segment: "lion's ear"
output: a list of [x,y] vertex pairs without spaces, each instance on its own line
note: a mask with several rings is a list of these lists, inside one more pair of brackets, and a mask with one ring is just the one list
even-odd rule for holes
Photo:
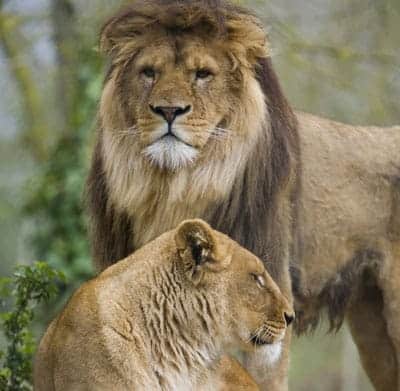
[[146,23],[149,23],[148,17],[135,15],[134,17],[131,12],[127,11],[112,18],[106,22],[101,31],[100,36],[100,50],[104,53],[110,55],[116,54],[126,47],[133,48],[137,45],[137,42],[142,35],[143,27]]
[[187,271],[189,278],[197,285],[201,280],[206,271],[211,271],[215,272],[221,269],[226,264],[226,257],[220,257],[217,245],[217,241],[214,233],[211,227],[206,223],[199,219],[183,221],[178,228],[175,236],[175,240],[179,256],[185,265],[185,271]]
[[251,15],[245,14],[235,15],[227,21],[227,27],[230,45],[230,51],[239,63],[243,66],[248,67],[252,67],[258,63],[260,59],[269,57],[270,53],[266,31],[257,18]]

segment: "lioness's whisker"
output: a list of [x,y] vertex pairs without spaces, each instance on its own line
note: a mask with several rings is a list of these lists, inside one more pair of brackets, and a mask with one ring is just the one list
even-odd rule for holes
[[229,138],[229,136],[221,135],[214,134],[210,134],[209,138],[219,140],[225,140]]
[[215,127],[217,128],[213,129],[219,132],[232,132],[232,130],[228,128]]

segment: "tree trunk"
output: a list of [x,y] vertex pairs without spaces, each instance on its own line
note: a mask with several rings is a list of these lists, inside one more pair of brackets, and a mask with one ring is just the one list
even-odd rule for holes
[[51,0],[51,13],[54,35],[53,37],[57,55],[56,94],[56,99],[59,111],[59,130],[63,138],[67,138],[74,132],[74,104],[78,82],[78,49],[79,41],[76,29],[74,6],[70,0]]

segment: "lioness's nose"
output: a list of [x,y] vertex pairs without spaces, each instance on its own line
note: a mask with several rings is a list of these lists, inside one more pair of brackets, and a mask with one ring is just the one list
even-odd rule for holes
[[284,316],[286,323],[287,327],[288,326],[293,322],[295,317],[293,313],[290,313],[284,312]]
[[191,107],[190,105],[184,106],[186,107],[166,106],[157,106],[155,107],[151,105],[150,106],[151,111],[158,115],[162,116],[166,121],[170,124],[174,121],[177,116],[185,114],[190,111]]

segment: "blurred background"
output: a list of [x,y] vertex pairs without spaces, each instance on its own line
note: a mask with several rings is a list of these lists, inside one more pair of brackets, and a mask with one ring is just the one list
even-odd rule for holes
[[[101,87],[105,60],[97,52],[98,31],[104,19],[124,2],[119,0],[0,0],[0,276],[9,276],[15,264],[43,260],[64,271],[70,282],[59,300],[41,314],[37,327],[38,334],[52,315],[74,288],[92,274],[82,207],[82,194],[94,132],[96,107]],[[288,97],[294,107],[330,118],[355,124],[387,125],[400,123],[400,2],[395,0],[244,0],[240,2],[254,9],[263,20],[269,32],[275,67]],[[291,390],[342,390],[351,391],[372,389],[361,369],[357,353],[346,328],[336,335],[327,335],[323,325],[315,335],[294,340],[290,378]]]

